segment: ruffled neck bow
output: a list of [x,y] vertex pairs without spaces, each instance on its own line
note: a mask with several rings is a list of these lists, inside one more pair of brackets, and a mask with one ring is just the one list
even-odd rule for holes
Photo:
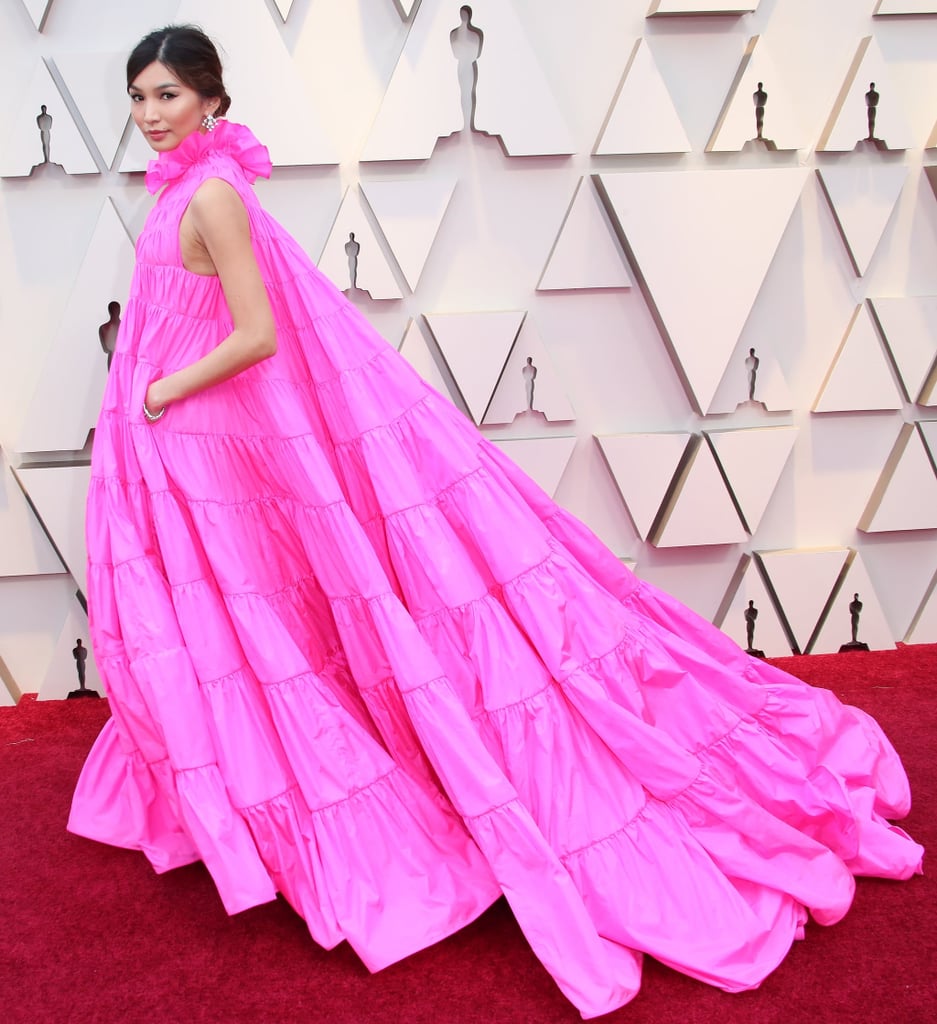
[[150,194],[155,193],[165,185],[182,177],[191,167],[215,154],[228,155],[239,165],[250,183],[258,177],[270,177],[272,166],[267,148],[261,144],[246,126],[220,119],[212,132],[193,131],[174,149],[160,153],[158,158],[149,162],[145,177],[145,184]]

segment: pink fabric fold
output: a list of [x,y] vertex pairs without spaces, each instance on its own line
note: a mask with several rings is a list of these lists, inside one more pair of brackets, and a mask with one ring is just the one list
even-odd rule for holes
[[174,150],[160,154],[159,158],[148,162],[144,180],[147,190],[152,194],[157,193],[163,186],[180,178],[195,164],[205,162],[214,155],[225,158],[239,166],[248,182],[253,183],[257,177],[269,178],[272,168],[268,150],[247,130],[224,119],[218,119],[213,130],[204,132],[196,131],[187,136]]

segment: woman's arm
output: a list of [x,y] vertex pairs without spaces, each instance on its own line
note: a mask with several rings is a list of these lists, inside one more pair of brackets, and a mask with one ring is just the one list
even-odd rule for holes
[[277,349],[273,314],[251,243],[248,219],[244,204],[232,186],[219,179],[208,179],[198,188],[189,205],[182,227],[191,227],[192,241],[202,263],[218,276],[233,320],[234,330],[214,350],[190,365],[149,384],[144,405],[151,415],[159,415],[167,405],[228,379],[275,353]]

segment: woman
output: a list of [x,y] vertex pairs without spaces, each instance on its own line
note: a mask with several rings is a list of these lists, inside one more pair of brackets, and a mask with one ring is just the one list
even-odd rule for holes
[[222,120],[229,104],[215,47],[194,27],[174,26],[147,35],[128,59],[128,89],[135,121],[157,154],[145,181],[160,196],[138,241],[136,270],[97,430],[88,507],[89,605],[95,656],[105,678],[114,713],[87,759],[68,826],[80,835],[144,851],[158,872],[201,858],[231,914],[284,893],[323,947],[347,939],[374,971],[459,929],[504,893],[535,952],[585,1018],[607,1012],[635,996],[643,952],[728,991],[755,987],[781,960],[810,913],[823,924],[837,921],[850,906],[855,872],[904,879],[919,870],[923,850],[885,819],[906,814],[911,797],[894,749],[869,717],[747,655],[710,624],[631,574],[583,525],[559,508],[386,345],[259,204],[250,183],[271,171],[266,151],[245,127]]

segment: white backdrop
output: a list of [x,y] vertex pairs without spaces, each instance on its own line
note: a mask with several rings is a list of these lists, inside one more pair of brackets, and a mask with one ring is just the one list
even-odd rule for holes
[[[874,647],[937,640],[937,199],[937,4],[888,2],[889,16],[876,15],[879,0],[752,0],[744,4],[666,3],[667,12],[736,8],[747,13],[650,16],[651,0],[475,0],[466,36],[458,2],[375,0],[4,0],[0,7],[0,223],[0,470],[0,676],[20,691],[60,697],[76,685],[70,647],[84,635],[82,515],[91,428],[107,369],[98,331],[125,293],[131,246],[152,203],[141,182],[147,152],[127,126],[122,61],[140,35],[171,20],[195,20],[223,45],[235,120],[245,120],[270,148],[277,168],[258,188],[266,205],[345,288],[350,232],[359,244],[355,301],[394,345],[635,569],[744,641],[748,600],[760,609],[755,644],[769,653],[833,650],[850,638],[848,605],[857,591],[863,604],[859,639]],[[762,143],[754,140],[757,82],[767,93]],[[46,166],[37,118],[43,103],[52,117]],[[462,129],[466,94],[475,77],[474,131]],[[871,143],[865,95],[873,81],[879,98]],[[530,410],[524,374],[528,358],[538,370]],[[758,356],[752,402],[746,357]]]

